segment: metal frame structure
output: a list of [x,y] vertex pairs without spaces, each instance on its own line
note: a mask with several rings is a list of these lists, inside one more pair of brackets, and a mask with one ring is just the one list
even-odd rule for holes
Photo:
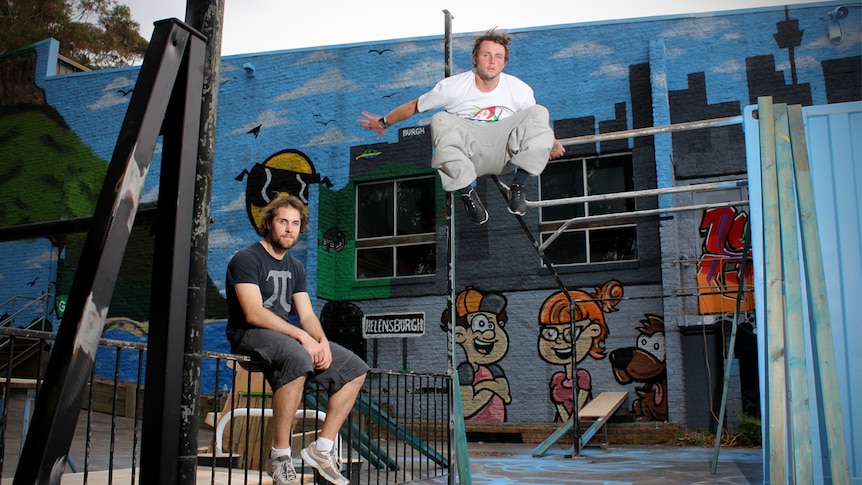
[[[594,216],[577,217],[566,221],[541,245],[522,219],[518,217],[519,223],[540,257],[569,301],[571,319],[570,323],[574,328],[574,304],[580,301],[572,299],[565,285],[553,265],[545,256],[544,251],[566,230],[602,222],[644,217],[654,217],[669,213],[749,204],[747,199],[723,202],[639,210]],[[730,189],[747,187],[747,180],[734,180],[728,181],[676,186],[616,193],[527,202],[528,207],[544,207],[601,201],[665,195],[710,190]],[[720,127],[743,123],[743,116],[729,117],[642,128],[568,138],[559,140],[565,146],[584,144],[692,130]],[[533,456],[537,457],[567,434],[564,430],[571,427],[574,434],[571,457],[579,457],[587,441],[580,434],[578,410],[575,404],[571,418],[534,449]],[[505,199],[508,187],[495,176],[494,179]],[[736,312],[732,323],[733,333],[738,325],[738,312]],[[574,373],[578,371],[574,352],[572,357]],[[577,403],[577,389],[573,387],[574,402]],[[726,400],[726,392],[722,399],[722,408]],[[741,291],[738,298],[742,298]],[[572,328],[573,335],[576,329]]]
[[21,455],[21,462],[33,465],[17,468],[14,483],[59,483],[64,469],[111,298],[139,203],[140,196],[159,135],[164,136],[154,256],[153,291],[151,300],[149,346],[144,417],[148,424],[142,434],[141,483],[171,483],[177,480],[177,445],[180,441],[182,379],[183,351],[196,164],[199,137],[206,39],[200,33],[176,19],[157,22],[104,181],[54,346]]

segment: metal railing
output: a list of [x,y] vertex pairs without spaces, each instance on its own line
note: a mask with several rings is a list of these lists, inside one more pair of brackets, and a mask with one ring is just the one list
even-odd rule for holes
[[[371,369],[353,411],[343,426],[338,440],[344,475],[350,479],[351,485],[407,483],[437,477],[451,476],[450,398],[452,382],[447,374],[422,374]],[[67,460],[66,474],[77,474],[82,483],[138,483],[140,460],[145,372],[146,344],[102,339],[99,348]],[[260,483],[267,478],[262,457],[269,451],[271,436],[271,393],[252,362],[245,356],[204,351],[202,356],[204,380],[198,406],[199,415],[197,483]],[[33,404],[38,397],[49,350],[57,334],[27,329],[0,328],[0,338],[6,342],[0,360],[11,361],[17,352],[16,343],[38,341],[44,352],[13,368],[9,366],[0,380],[0,480],[14,476]],[[300,449],[315,439],[326,410],[327,394],[310,383],[306,388],[296,423],[292,445],[293,455],[298,458]],[[294,459],[297,472],[316,483],[324,483],[300,459]]]

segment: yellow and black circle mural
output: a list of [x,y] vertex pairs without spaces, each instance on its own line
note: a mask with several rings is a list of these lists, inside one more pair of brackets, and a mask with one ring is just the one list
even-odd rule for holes
[[300,151],[293,149],[286,149],[272,155],[262,163],[256,163],[250,170],[243,170],[235,179],[241,182],[247,174],[246,187],[246,207],[249,220],[257,231],[260,227],[260,214],[263,208],[271,201],[280,195],[293,195],[298,197],[308,206],[309,188],[312,184],[322,183],[329,187],[333,185],[326,176],[322,178],[307,155]]

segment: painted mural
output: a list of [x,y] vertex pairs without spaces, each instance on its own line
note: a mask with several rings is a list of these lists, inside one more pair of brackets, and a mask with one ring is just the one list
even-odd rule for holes
[[[709,412],[687,403],[693,387],[683,379],[662,379],[661,370],[684,376],[685,345],[661,345],[681,341],[678,316],[724,315],[733,310],[747,213],[731,208],[704,211],[698,228],[663,236],[658,226],[678,224],[674,218],[637,222],[637,261],[569,266],[561,274],[576,301],[576,331],[571,335],[568,297],[559,293],[492,182],[481,180],[477,188],[495,223],[473,228],[456,216],[458,279],[462,302],[459,349],[464,353],[462,395],[476,397],[470,418],[508,422],[567,419],[576,405],[605,390],[630,389],[630,412],[639,420],[685,420],[691,414]],[[419,96],[444,75],[444,40],[441,36],[224,57],[221,64],[209,242],[208,320],[224,318],[224,278],[227,262],[236,250],[257,240],[256,211],[277,192],[295,193],[308,202],[311,234],[291,250],[309,271],[309,292],[319,308],[331,303],[353,307],[344,325],[356,325],[357,315],[409,309],[438,315],[445,290],[446,195],[437,184],[432,239],[437,249],[427,274],[359,281],[356,276],[356,186],[365,182],[431,176],[430,112],[411,117],[412,126],[397,126],[378,140],[355,124],[361,107],[392,107]],[[740,114],[761,95],[774,96],[775,102],[815,105],[862,99],[862,18],[856,5],[839,23],[837,38],[828,15],[837,2],[712,14],[545,27],[513,32],[513,49],[506,71],[523,79],[535,89],[537,101],[548,107],[558,139]],[[53,76],[55,41],[45,41],[0,61],[0,227],[91,215],[140,67]],[[737,125],[658,136],[571,146],[567,153],[576,158],[631,153],[633,186],[637,189],[745,177],[743,129]],[[0,302],[42,298],[47,304],[13,322],[18,326],[42,317],[59,324],[53,297],[68,293],[80,254],[81,234],[0,242]],[[110,310],[111,322],[134,322],[111,328],[138,336],[146,327],[152,257],[152,227],[142,220],[137,221]],[[674,299],[661,299],[679,285],[663,280],[662,255],[666,253],[697,255],[697,285],[707,290],[692,308],[681,308]],[[407,355],[413,371],[438,372],[447,365],[444,333],[432,332],[410,341]],[[141,194],[142,208],[157,202],[162,147],[158,146]],[[453,36],[453,73],[470,69],[471,35]],[[381,363],[400,369],[402,347],[393,342],[379,342]],[[212,322],[204,335],[211,350],[224,340],[222,328]],[[536,209],[522,219],[532,230],[543,230]],[[741,379],[756,382],[756,365]],[[656,207],[657,201],[643,199],[637,208]],[[621,304],[623,289],[636,298]],[[756,335],[754,321],[745,328]]]
[[[741,311],[754,311],[753,284],[754,271],[751,262],[751,251],[743,255],[745,234],[748,230],[749,214],[734,207],[712,208],[704,212],[699,228],[702,239],[702,252],[697,265],[697,285],[699,292],[699,309],[701,314],[715,314],[734,313],[740,282],[744,279],[744,286],[747,291],[743,295],[743,301],[740,306]],[[744,276],[742,258],[749,258]]]
[[[506,422],[506,405],[511,402],[510,386],[509,381],[501,364],[509,349],[509,339],[505,327],[508,319],[506,311],[507,301],[504,295],[497,293],[486,293],[472,287],[468,287],[457,295],[455,303],[454,336],[455,343],[461,347],[467,360],[457,365],[460,382],[458,383],[462,399],[465,420],[471,422]],[[444,310],[441,320],[443,331],[450,332],[448,312]]]
[[632,401],[631,410],[638,421],[666,421],[668,417],[667,382],[665,342],[665,327],[663,319],[657,315],[645,315],[645,319],[641,320],[635,346],[618,348],[612,351],[609,355],[614,377],[619,384],[636,383],[640,385],[635,390],[637,398]]
[[[592,398],[592,377],[590,372],[580,367],[586,358],[605,359],[604,343],[609,331],[604,314],[615,311],[623,294],[623,286],[617,281],[610,281],[591,292],[570,290],[567,295],[562,292],[552,293],[541,305],[538,318],[539,327],[538,352],[541,359],[563,369],[554,372],[548,385],[551,401],[556,409],[555,422],[567,422],[574,409],[575,386],[577,386],[577,404],[579,409]],[[571,327],[574,320],[574,331]],[[579,367],[575,372],[575,366]]]

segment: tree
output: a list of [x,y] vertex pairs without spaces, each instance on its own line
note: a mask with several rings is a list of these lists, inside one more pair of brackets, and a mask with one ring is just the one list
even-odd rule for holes
[[141,60],[149,43],[139,33],[140,25],[131,18],[130,8],[113,0],[0,0],[0,54],[10,52],[48,38],[56,38],[60,43],[60,54],[88,67],[96,69],[131,65]]

